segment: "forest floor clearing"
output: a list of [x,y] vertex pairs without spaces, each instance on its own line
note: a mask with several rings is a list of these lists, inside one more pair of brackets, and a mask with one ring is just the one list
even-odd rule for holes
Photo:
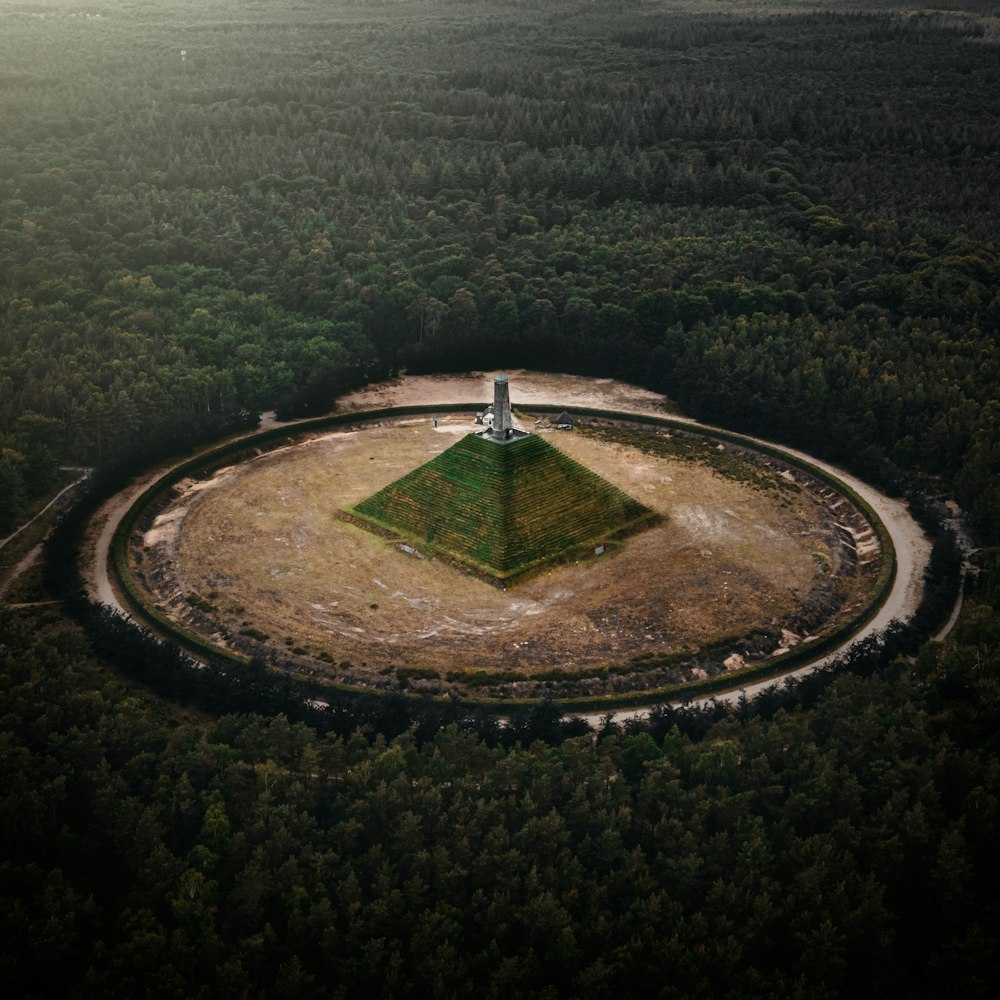
[[[541,404],[600,409],[621,412],[655,414],[673,413],[673,406],[667,398],[650,390],[609,379],[511,369],[507,373],[510,379],[513,409]],[[414,405],[427,405],[482,401],[484,407],[493,401],[493,384],[496,373],[472,372],[467,374],[450,374],[417,376],[403,375],[396,379],[367,386],[339,398],[337,412],[345,412]]]
[[[903,502],[887,497],[875,488],[833,465],[793,448],[780,446],[789,454],[834,475],[853,489],[873,508],[888,530],[896,550],[897,564],[896,582],[881,609],[866,631],[883,629],[892,619],[905,619],[915,611],[922,593],[922,577],[930,555],[930,544],[922,530],[910,516]],[[699,426],[699,421],[674,414],[672,405],[666,397],[648,390],[606,379],[511,370],[512,404],[516,408],[523,402],[602,408],[654,415],[670,413],[673,419]],[[343,409],[410,404],[418,402],[462,402],[477,386],[480,398],[491,399],[493,374],[473,372],[468,375],[403,376],[393,381],[370,386],[344,397],[339,404]]]
[[[557,566],[502,591],[439,560],[421,558],[334,516],[336,509],[353,504],[444,450],[457,435],[475,429],[468,415],[441,416],[435,428],[429,415],[379,422],[359,431],[323,433],[216,472],[210,479],[181,482],[133,552],[134,571],[177,624],[204,634],[237,636],[236,648],[263,641],[272,655],[310,655],[313,669],[355,684],[392,685],[398,670],[408,671],[414,686],[466,693],[465,682],[486,683],[477,673],[517,671],[513,678],[488,680],[496,696],[544,694],[531,681],[539,677],[559,684],[562,696],[600,694],[705,676],[696,664],[677,675],[677,667],[640,661],[611,678],[593,676],[595,667],[684,653],[728,637],[738,659],[748,647],[741,639],[761,627],[785,634],[791,644],[835,622],[873,584],[870,574],[842,575],[831,515],[822,499],[789,485],[774,471],[741,480],[713,469],[718,445],[698,442],[703,460],[650,454],[642,449],[651,432],[619,430],[611,440],[600,430],[554,431],[548,421],[521,420],[589,468],[664,516],[664,522],[627,540],[599,558]],[[812,610],[804,629],[800,615],[804,605]]]
[[[854,478],[810,456],[798,456],[840,477],[869,502],[883,520],[897,549],[898,576],[883,606],[873,622],[862,631],[866,634],[883,626],[893,618],[909,616],[920,599],[922,574],[929,554],[929,543],[902,505]],[[605,380],[588,380],[575,377],[525,372],[518,374],[512,399],[516,410],[522,403],[521,385],[533,401],[601,408],[614,406],[631,412],[661,414],[670,407],[667,401],[657,394]],[[379,407],[418,402],[471,402],[469,395],[486,399],[493,376],[476,374],[468,377],[449,376],[437,377],[407,376],[384,385],[369,387],[343,399],[340,410],[357,410],[362,406]],[[165,469],[161,469],[105,505],[94,526],[94,555],[86,573],[92,592],[101,600],[124,611],[106,574],[107,553],[114,530],[132,502]],[[438,437],[452,438],[448,426],[439,424]]]

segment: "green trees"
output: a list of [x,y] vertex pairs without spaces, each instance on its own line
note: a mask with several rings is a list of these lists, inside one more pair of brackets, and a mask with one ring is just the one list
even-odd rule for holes
[[13,527],[20,512],[25,498],[24,480],[20,468],[23,464],[23,456],[8,447],[0,456],[0,531],[5,531]]
[[[956,490],[983,542],[994,542],[1000,511],[996,394],[1000,360],[995,26],[973,0],[957,13],[825,10],[764,14],[546,2],[496,9],[470,4],[260,6],[194,1],[88,16],[48,3],[6,16],[0,39],[0,534],[15,526],[33,501],[56,489],[55,466],[106,463],[212,432],[246,408],[314,414],[375,373],[525,364],[627,378],[666,392],[692,414],[794,441],[899,485],[898,464]],[[309,996],[314,995],[632,995],[658,987],[665,996],[978,995],[997,977],[997,571],[989,552],[952,647],[925,646],[912,666],[832,683],[810,708],[690,723],[690,738],[655,720],[647,735],[606,727],[599,742],[570,738],[551,704],[490,734],[490,743],[433,722],[395,739],[326,737],[280,718],[191,716],[114,679],[71,626],[37,612],[0,612],[0,932],[4,985],[19,995]],[[165,655],[145,676],[177,696],[192,683]],[[102,647],[144,658],[110,624]]]
[[[903,463],[951,476],[961,467],[997,375],[997,205],[987,178],[998,138],[976,87],[996,67],[994,47],[974,44],[976,20],[847,14],[760,19],[593,11],[552,21],[551,5],[494,23],[472,10],[461,32],[435,5],[399,16],[378,38],[334,8],[315,23],[305,12],[282,12],[278,34],[256,19],[229,22],[227,0],[218,0],[220,16],[183,63],[162,50],[152,65],[136,58],[149,31],[133,19],[16,18],[1,44],[14,81],[28,81],[40,65],[74,97],[55,110],[38,88],[11,85],[0,195],[0,254],[7,276],[0,324],[0,420],[9,430],[27,409],[58,423],[52,454],[71,465],[103,462],[144,445],[150,435],[194,430],[230,413],[276,405],[312,413],[373,371],[526,364],[621,376],[661,389],[701,415],[782,436],[839,457],[860,454],[871,442]],[[808,49],[815,87],[802,88],[798,52]],[[935,87],[914,87],[913,72],[933,74]],[[424,38],[435,75],[412,46]],[[29,495],[44,491],[43,477],[24,484]],[[378,68],[392,51],[392,75]]]
[[963,502],[970,510],[979,536],[986,542],[994,544],[999,540],[996,513],[1000,505],[1000,401],[990,400],[977,418],[977,425],[956,482],[956,487]]
[[[841,677],[809,709],[718,723],[699,741],[670,730],[662,739],[606,728],[602,736],[492,747],[452,726],[419,739],[410,731],[391,741],[358,731],[346,741],[276,717],[232,716],[201,722],[125,687],[82,650],[74,630],[54,618],[3,612],[0,635],[7,661],[2,675],[4,970],[9,983],[27,996],[44,995],[57,980],[70,995],[118,994],[154,977],[162,995],[355,993],[391,996],[463,992],[622,995],[656,981],[667,995],[936,995],[950,981],[971,990],[996,958],[997,866],[993,863],[1000,747],[976,734],[996,731],[995,707],[983,685],[995,685],[996,642],[973,615],[952,650],[929,646],[914,668],[904,662],[877,678]],[[990,600],[997,575],[990,569],[972,600]],[[978,686],[955,698],[960,682]]]

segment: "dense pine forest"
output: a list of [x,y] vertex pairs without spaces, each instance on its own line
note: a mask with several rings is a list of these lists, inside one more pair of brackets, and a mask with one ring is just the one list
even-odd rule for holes
[[809,449],[899,494],[956,498],[980,549],[959,623],[944,643],[888,642],[799,690],[731,710],[656,711],[646,723],[605,724],[596,735],[548,703],[504,726],[451,704],[416,712],[401,699],[308,712],[255,666],[227,689],[181,681],[174,655],[81,607],[70,567],[74,515],[53,536],[46,573],[30,573],[0,604],[0,979],[13,996],[126,997],[693,997],[990,996],[1000,980],[1000,559],[1000,111],[1000,17],[986,0],[944,0],[929,10],[890,2],[687,0],[370,0],[24,0],[0,8],[0,539],[25,522],[84,465],[98,484],[276,409],[280,418],[328,412],[346,389],[395,374],[520,366],[624,379],[667,394],[687,414]]

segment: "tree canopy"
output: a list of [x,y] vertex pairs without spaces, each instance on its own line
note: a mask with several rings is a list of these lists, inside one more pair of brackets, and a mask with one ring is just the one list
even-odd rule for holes
[[[263,669],[194,671],[179,653],[80,603],[70,567],[53,558],[48,583],[87,628],[53,605],[0,609],[0,972],[13,996],[239,998],[349,996],[971,997],[993,995],[998,977],[1000,578],[1000,354],[998,26],[993,3],[959,0],[923,11],[888,1],[777,0],[767,3],[552,0],[303,0],[297,3],[25,0],[0,12],[0,536],[56,491],[59,464],[126,468],[277,408],[282,417],[323,412],[347,389],[388,373],[523,365],[627,379],[666,393],[690,414],[801,445],[900,491],[917,483],[966,507],[983,551],[957,628],[944,645],[889,636],[828,675],[732,709],[658,710],[641,724],[607,722],[595,735],[548,702],[502,726],[456,705],[390,700],[309,707],[289,680]],[[934,621],[950,597],[929,587]]]

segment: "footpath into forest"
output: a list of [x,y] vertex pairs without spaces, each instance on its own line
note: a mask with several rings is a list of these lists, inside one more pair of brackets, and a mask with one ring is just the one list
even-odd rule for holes
[[[80,473],[80,475],[62,488],[36,513],[6,537],[0,540],[0,550],[13,542],[51,510],[63,497],[85,481],[92,472],[91,468],[63,466],[59,471]],[[40,559],[43,548],[43,539],[34,544],[13,566],[10,571],[0,577],[0,601],[13,588],[15,583]],[[34,607],[40,604],[59,603],[46,601],[40,602],[32,601],[27,603],[19,603],[8,606],[15,607]],[[49,534],[47,528],[45,538]]]

